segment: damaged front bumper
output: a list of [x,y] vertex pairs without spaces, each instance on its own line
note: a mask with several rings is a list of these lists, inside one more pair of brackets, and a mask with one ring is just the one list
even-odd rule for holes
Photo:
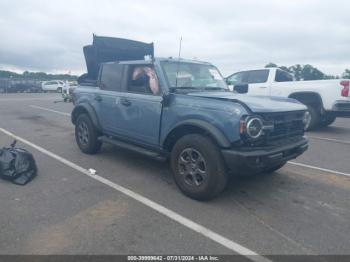
[[308,149],[308,142],[307,138],[303,137],[299,141],[295,142],[282,146],[271,148],[245,148],[229,149],[225,149],[221,151],[224,159],[228,168],[233,171],[241,169],[248,169],[257,171],[262,170],[269,167],[277,166],[297,157],[303,153]]

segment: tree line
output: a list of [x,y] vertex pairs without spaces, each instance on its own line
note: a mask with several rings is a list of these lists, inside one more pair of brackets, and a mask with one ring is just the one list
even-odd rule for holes
[[21,79],[26,80],[24,79],[41,81],[58,80],[65,80],[72,81],[77,80],[78,76],[67,74],[48,74],[44,72],[32,72],[26,71],[21,74],[9,71],[0,70],[0,78],[4,78]]
[[264,67],[266,68],[277,67],[294,75],[296,80],[298,81],[303,80],[317,80],[332,79],[336,79],[343,78],[350,79],[350,69],[345,69],[344,73],[340,76],[334,75],[328,75],[324,73],[315,67],[309,64],[303,65],[297,64],[292,66],[286,67],[288,66],[278,66],[277,64],[270,62]]
[[[285,66],[278,66],[277,64],[270,62],[264,67],[266,68],[277,67],[294,75],[297,81],[304,80],[313,80],[332,79],[336,79],[343,78],[350,79],[350,69],[346,69],[341,76],[328,75],[324,73],[315,67],[309,64],[303,65],[297,64],[289,67]],[[78,76],[67,74],[50,74],[43,72],[32,72],[26,71],[21,74],[9,71],[0,70],[0,78],[26,79],[41,81],[56,80],[65,80],[72,81],[77,80]]]

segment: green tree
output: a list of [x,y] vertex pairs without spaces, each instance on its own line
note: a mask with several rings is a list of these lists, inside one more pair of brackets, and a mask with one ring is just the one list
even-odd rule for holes
[[349,79],[350,79],[350,69],[345,69],[344,73],[342,74],[342,78]]
[[271,62],[266,65],[265,64],[265,68],[273,68],[278,67],[277,64]]
[[293,74],[294,75],[296,80],[299,81],[303,79],[303,75],[302,70],[303,70],[303,66],[299,64],[294,65],[289,67],[289,72]]
[[325,74],[316,68],[311,65],[307,64],[308,65],[304,65],[302,69],[302,75],[304,80],[320,80],[325,78]]
[[48,74],[44,72],[32,72],[26,71],[21,74],[18,74],[13,72],[0,70],[0,78],[5,78],[24,79],[29,79],[42,81],[53,80],[64,80],[73,81],[77,79],[77,76],[73,75],[63,74]]

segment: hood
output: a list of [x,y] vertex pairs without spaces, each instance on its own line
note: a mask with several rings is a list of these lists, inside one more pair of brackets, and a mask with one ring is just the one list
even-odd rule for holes
[[231,92],[194,92],[187,95],[202,97],[206,97],[206,98],[223,100],[243,103],[254,113],[282,112],[298,111],[302,110],[306,110],[306,106],[297,101],[293,99],[277,97],[255,96],[248,95],[244,94],[238,94]]
[[88,78],[96,80],[99,72],[100,65],[101,63],[117,61],[140,60],[144,60],[145,56],[149,55],[153,57],[154,55],[154,50],[153,43],[149,44],[137,41],[127,39],[108,37],[104,37],[93,35],[93,41],[92,45],[88,45],[83,48],[88,74]]

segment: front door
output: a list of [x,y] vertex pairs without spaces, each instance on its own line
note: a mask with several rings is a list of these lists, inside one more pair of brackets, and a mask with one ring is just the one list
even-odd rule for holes
[[140,143],[154,147],[159,145],[159,133],[162,108],[162,98],[157,77],[152,65],[134,65],[128,67],[127,82],[124,92],[119,101],[120,119],[116,124],[124,137],[137,143]]

